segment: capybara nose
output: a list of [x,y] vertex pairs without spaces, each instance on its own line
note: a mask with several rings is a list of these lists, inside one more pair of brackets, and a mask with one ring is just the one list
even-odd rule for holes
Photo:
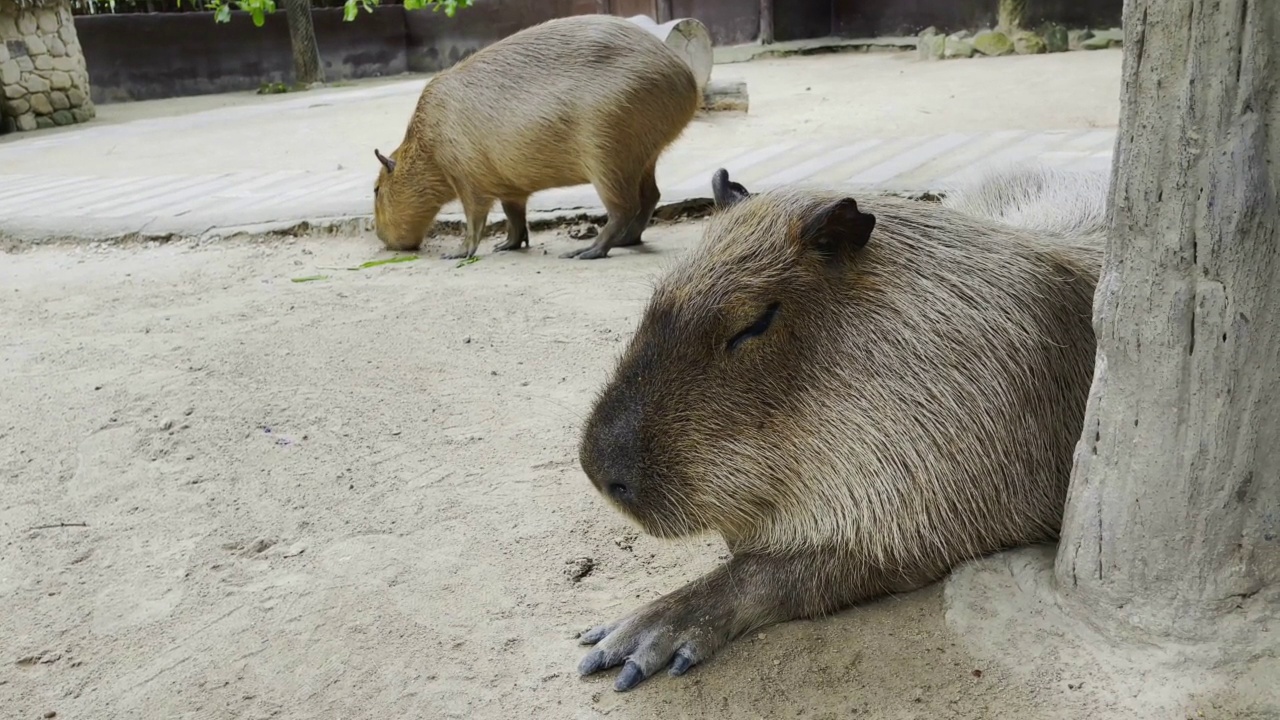
[[622,393],[610,390],[599,402],[585,427],[580,448],[580,463],[584,471],[598,490],[617,502],[628,503],[636,497],[636,469],[642,465],[639,436],[639,408]]

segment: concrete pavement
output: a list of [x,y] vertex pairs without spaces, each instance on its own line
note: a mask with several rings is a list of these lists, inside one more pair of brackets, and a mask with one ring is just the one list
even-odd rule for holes
[[[105,239],[122,236],[200,236],[279,229],[300,224],[359,223],[372,212],[373,146],[389,151],[399,138],[424,79],[414,78],[248,101],[196,112],[85,126],[74,131],[23,136],[0,143],[0,233],[14,239]],[[938,132],[896,134],[894,125],[850,121],[843,124],[837,82],[819,96],[784,97],[783,111],[806,101],[825,113],[814,126],[806,114],[788,134],[785,117],[770,130],[759,117],[721,116],[699,119],[660,161],[658,176],[665,206],[708,196],[711,173],[721,166],[753,190],[804,182],[844,185],[854,190],[942,191],[957,178],[991,164],[1030,159],[1061,166],[1106,168],[1116,133],[1106,126],[985,130],[980,123],[952,130],[945,116],[910,128],[936,127]],[[530,200],[532,220],[604,212],[590,185],[542,192]],[[748,79],[753,113],[779,113],[766,95],[772,86]],[[460,222],[459,207],[446,205],[441,220]],[[890,67],[916,73],[911,64],[896,60],[876,60]],[[989,61],[970,61],[982,72],[1004,72]],[[832,56],[816,62],[865,63],[872,61]],[[734,69],[801,60],[745,62]],[[919,112],[928,113],[933,101],[927,97]],[[493,221],[502,218],[496,204]],[[910,107],[897,110],[905,119]]]

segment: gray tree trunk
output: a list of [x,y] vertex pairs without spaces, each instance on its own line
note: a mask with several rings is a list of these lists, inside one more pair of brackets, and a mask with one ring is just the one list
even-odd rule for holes
[[1001,30],[1006,32],[1020,29],[1024,22],[1026,0],[999,0],[997,26]]
[[1099,626],[1154,638],[1211,639],[1220,621],[1253,617],[1280,599],[1280,230],[1280,3],[1273,0],[1127,0],[1124,11],[1123,104],[1112,175],[1111,230],[1094,309],[1099,352],[1081,440],[1078,444],[1056,567],[1058,590],[1066,608]]
[[316,39],[311,11],[310,0],[284,0],[291,41],[294,69],[295,82],[302,85],[324,82],[325,76],[318,46]]

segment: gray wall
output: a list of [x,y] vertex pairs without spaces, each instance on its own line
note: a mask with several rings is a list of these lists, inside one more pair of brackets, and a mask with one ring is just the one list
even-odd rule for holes
[[[161,98],[257,89],[264,82],[289,82],[292,76],[292,61],[284,12],[277,12],[259,29],[245,13],[234,13],[230,24],[216,24],[209,13],[134,14],[78,16],[74,22],[87,59],[93,100],[100,103]],[[332,81],[441,70],[481,48],[519,30],[550,18],[608,10],[623,16],[641,13],[657,17],[655,0],[479,0],[450,19],[441,12],[406,11],[400,6],[383,6],[343,24],[340,9],[315,9],[314,21],[328,80]],[[781,40],[839,35],[862,37],[911,33],[933,24],[946,31],[987,25],[993,21],[997,0],[775,0],[775,37]],[[754,41],[759,24],[759,0],[670,0],[675,17],[694,17],[706,24],[717,46]],[[1073,27],[1112,27],[1120,23],[1122,0],[1038,0],[1030,4],[1030,26],[1049,19]]]

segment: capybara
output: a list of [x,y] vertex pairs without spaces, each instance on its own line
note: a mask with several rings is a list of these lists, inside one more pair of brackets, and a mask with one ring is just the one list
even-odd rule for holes
[[417,250],[443,204],[458,198],[466,215],[466,237],[458,250],[445,258],[470,257],[477,251],[493,201],[500,202],[507,220],[507,238],[495,250],[512,250],[528,244],[526,201],[533,192],[591,182],[607,210],[608,220],[594,244],[562,255],[583,259],[604,258],[612,247],[638,244],[660,197],[654,171],[660,154],[681,134],[696,112],[700,101],[694,76],[687,64],[653,35],[632,22],[613,16],[585,15],[550,20],[515,33],[479,51],[434,78],[424,87],[401,145],[387,157],[374,150],[382,165],[375,187],[375,228],[387,249]]
[[[651,535],[672,538],[711,531],[721,535],[732,555],[719,569],[625,616],[582,634],[581,642],[595,646],[578,666],[582,675],[623,664],[614,687],[625,691],[665,666],[678,676],[744,633],[767,624],[828,614],[880,594],[911,591],[944,577],[957,563],[1005,548],[1056,538],[1095,361],[1092,303],[1103,253],[1097,236],[1070,238],[1036,233],[927,202],[792,188],[751,195],[720,169],[712,180],[716,207],[701,244],[660,281],[625,352],[589,415],[580,443],[580,464],[597,490]],[[975,192],[1001,187],[998,177]]]

